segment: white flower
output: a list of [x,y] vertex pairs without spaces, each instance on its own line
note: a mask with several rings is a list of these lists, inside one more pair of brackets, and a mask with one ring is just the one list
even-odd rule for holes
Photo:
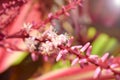
[[54,38],[52,38],[52,41],[55,48],[57,48],[57,46],[62,44],[66,43],[68,39],[66,35],[60,34],[62,35],[59,35]]
[[28,23],[24,23],[23,26],[27,33],[28,33],[33,25],[34,24]]
[[69,38],[65,35],[62,34],[58,36],[60,42],[61,41],[63,43],[67,41],[68,39]]
[[35,41],[35,37],[30,37],[25,39],[25,43],[30,51],[34,51],[36,49],[35,45],[38,43]]
[[53,46],[52,42],[48,41],[44,42],[46,43],[41,43],[41,46],[39,48],[43,55],[44,54],[51,54],[54,50],[53,51]]

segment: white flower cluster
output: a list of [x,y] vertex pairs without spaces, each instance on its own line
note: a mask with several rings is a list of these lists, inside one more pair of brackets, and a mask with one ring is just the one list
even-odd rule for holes
[[[68,42],[69,38],[68,35],[61,34],[59,35],[57,34],[52,26],[50,26],[50,28],[41,34],[39,31],[40,35],[39,37],[35,37],[35,35],[25,39],[25,42],[27,46],[30,51],[35,51],[37,49],[39,53],[47,55],[49,55],[58,51],[59,51],[58,45],[59,46],[60,45],[64,45]],[[37,45],[39,46],[36,46]]]
[[68,40],[69,39],[67,35],[62,34],[58,35],[55,31],[51,25],[50,29],[48,29],[48,30],[44,32],[42,36],[46,39],[48,39],[46,42],[42,42],[40,48],[40,49],[42,52],[42,54],[48,54],[48,55],[58,51],[59,50],[58,46],[64,44],[66,44]]

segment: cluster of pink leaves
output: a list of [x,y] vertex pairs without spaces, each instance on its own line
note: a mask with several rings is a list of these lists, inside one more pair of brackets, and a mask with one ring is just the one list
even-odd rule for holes
[[[0,32],[0,73],[4,72],[7,69],[13,64],[8,62],[10,61],[7,60],[16,60],[11,58],[15,55],[14,52],[18,51],[22,51],[22,52],[27,49],[24,46],[23,40],[22,40],[24,37],[23,32],[22,34],[21,29],[23,26],[24,22],[30,22],[34,21],[39,23],[41,21],[40,18],[41,20],[41,15],[39,14],[41,14],[36,8],[40,7],[36,4],[32,5],[33,1],[31,0],[26,3],[22,2],[24,0],[17,0],[17,1],[15,0],[15,6],[11,6],[10,7],[9,4],[12,1],[5,0],[5,2],[1,0],[2,2],[0,3],[4,3],[0,9],[3,10],[0,15],[1,21],[4,19],[6,23],[7,22],[9,22],[9,24],[4,23],[0,23],[0,29],[1,27]],[[10,15],[3,12],[6,10],[10,10],[11,12],[11,8],[14,9],[14,7],[15,7],[16,10],[16,6],[20,9],[17,10],[17,12],[14,12],[15,10],[13,10],[13,12],[14,13]],[[15,13],[17,13],[17,15],[13,18],[15,19],[11,18],[11,15],[14,16]],[[10,17],[10,18],[3,17],[3,19],[2,18],[3,15],[6,16]],[[34,15],[37,15],[33,18],[30,18]],[[6,6],[6,8],[4,4],[7,4]],[[7,6],[8,6],[9,6],[8,8]]]

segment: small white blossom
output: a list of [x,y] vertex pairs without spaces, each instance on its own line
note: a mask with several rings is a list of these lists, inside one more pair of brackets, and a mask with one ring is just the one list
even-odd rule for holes
[[65,44],[66,43],[68,39],[66,35],[60,34],[62,35],[59,35],[54,38],[52,38],[52,40],[54,47],[57,47],[58,45]]
[[36,49],[35,45],[38,43],[35,41],[35,37],[30,37],[25,39],[25,43],[30,51],[34,51]]
[[28,23],[24,23],[23,26],[27,33],[28,33],[33,25],[34,24]]
[[48,54],[53,53],[51,52],[55,50],[53,50],[53,46],[52,42],[48,41],[44,42],[46,43],[41,43],[41,45],[39,49],[41,49],[39,50],[43,52],[41,53]]
[[68,40],[67,36],[62,34],[58,36],[59,40],[64,43],[65,42]]
[[42,36],[43,37],[47,37],[49,39],[55,38],[57,35],[53,27],[51,25],[50,28],[43,33]]

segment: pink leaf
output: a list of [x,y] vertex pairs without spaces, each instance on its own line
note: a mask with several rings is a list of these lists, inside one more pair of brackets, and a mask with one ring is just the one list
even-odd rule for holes
[[79,58],[76,58],[72,61],[71,66],[75,65],[78,61],[79,59]]
[[99,67],[97,67],[96,71],[95,69],[94,77],[95,79],[100,77],[101,73],[101,68]]
[[108,58],[109,57],[109,53],[105,53],[101,58],[102,62],[105,62]]
[[89,47],[90,43],[89,42],[87,43],[82,47],[80,51],[83,52]]
[[87,49],[86,55],[89,56],[90,56],[92,50],[92,46],[88,46],[90,47]]

